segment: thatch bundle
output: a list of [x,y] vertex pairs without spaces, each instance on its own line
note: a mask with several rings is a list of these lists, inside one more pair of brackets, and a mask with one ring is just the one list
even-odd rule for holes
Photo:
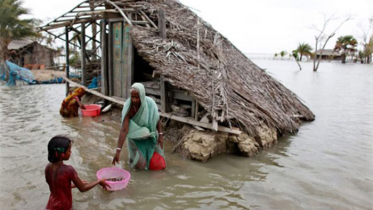
[[251,61],[225,38],[215,30],[207,23],[203,21],[186,7],[173,0],[147,2],[143,1],[129,2],[123,7],[131,7],[135,5],[145,11],[153,21],[157,22],[157,12],[160,8],[165,10],[167,23],[167,39],[162,39],[156,29],[139,26],[133,26],[131,33],[134,44],[138,52],[158,73],[163,75],[173,85],[190,91],[198,101],[216,120],[225,121],[240,127],[250,134],[255,135],[259,126],[263,123],[275,128],[281,133],[288,132],[295,132],[299,126],[299,116],[304,120],[311,121],[315,118],[314,114],[301,102],[297,96]]

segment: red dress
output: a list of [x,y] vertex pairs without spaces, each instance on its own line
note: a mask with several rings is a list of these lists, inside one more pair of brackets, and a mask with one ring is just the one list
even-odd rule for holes
[[72,179],[78,176],[76,170],[71,166],[62,164],[56,171],[52,171],[51,164],[48,164],[45,169],[45,173],[46,181],[48,184],[51,192],[46,209],[51,210],[56,210],[54,209],[63,210],[68,210],[72,209],[72,194],[71,187]]

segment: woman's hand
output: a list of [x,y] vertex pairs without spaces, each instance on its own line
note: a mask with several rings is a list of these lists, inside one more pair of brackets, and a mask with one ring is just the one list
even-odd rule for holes
[[115,163],[119,164],[120,152],[120,150],[116,150],[116,154],[115,154],[112,162],[112,166],[113,165],[117,164]]
[[106,179],[101,179],[99,182],[99,183],[105,190],[109,190],[107,189],[112,188],[106,183]]
[[157,143],[161,146],[162,150],[163,148],[163,134],[161,135],[159,135]]

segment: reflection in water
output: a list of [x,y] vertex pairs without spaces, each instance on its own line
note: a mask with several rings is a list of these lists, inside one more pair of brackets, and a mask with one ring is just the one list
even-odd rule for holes
[[[260,152],[258,156],[251,158],[223,155],[214,158],[206,163],[185,160],[178,155],[169,153],[174,145],[166,140],[165,149],[168,169],[164,171],[140,171],[127,168],[131,173],[132,177],[126,190],[115,192],[107,192],[98,187],[85,193],[81,193],[73,189],[74,209],[263,209],[369,209],[373,204],[371,200],[373,193],[373,141],[373,86],[371,65],[354,65],[324,64],[316,74],[312,72],[310,63],[302,63],[303,71],[298,70],[296,63],[281,61],[258,60],[260,66],[267,69],[275,77],[300,96],[316,115],[316,120],[301,127],[298,134],[281,138],[278,144],[271,148]],[[59,134],[66,134],[74,139],[71,159],[65,163],[73,165],[81,178],[91,181],[96,179],[96,172],[101,168],[110,166],[119,132],[119,123],[101,117],[91,118],[61,118],[58,111],[65,92],[65,85],[40,85],[42,86],[0,87],[0,168],[0,203],[3,209],[21,209],[27,205],[29,209],[43,209],[50,193],[44,177],[44,168],[47,163],[47,143],[52,136]],[[126,152],[121,153],[121,165],[127,161]]]

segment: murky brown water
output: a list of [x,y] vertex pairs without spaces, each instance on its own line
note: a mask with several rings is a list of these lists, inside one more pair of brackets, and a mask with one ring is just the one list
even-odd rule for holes
[[[176,154],[169,154],[172,147],[171,142],[166,142],[167,170],[160,172],[130,170],[132,177],[127,189],[119,192],[107,192],[98,187],[81,194],[77,189],[73,189],[73,197],[74,209],[262,209],[372,209],[373,200],[373,65],[362,65],[322,63],[319,72],[313,74],[310,63],[302,63],[304,71],[298,71],[296,63],[285,61],[253,60],[301,97],[316,115],[315,122],[304,124],[297,135],[280,139],[279,144],[274,147],[260,153],[257,157],[248,158],[225,155],[217,157],[206,163],[184,160]],[[65,92],[65,85],[40,85],[42,86],[0,87],[0,209],[44,209],[50,193],[44,177],[44,168],[47,163],[47,144],[50,138],[57,134],[67,134],[75,139],[71,159],[66,163],[74,166],[80,177],[89,181],[95,180],[97,170],[110,165],[119,131],[119,123],[96,118],[86,118],[64,119],[60,117],[58,111]]]

